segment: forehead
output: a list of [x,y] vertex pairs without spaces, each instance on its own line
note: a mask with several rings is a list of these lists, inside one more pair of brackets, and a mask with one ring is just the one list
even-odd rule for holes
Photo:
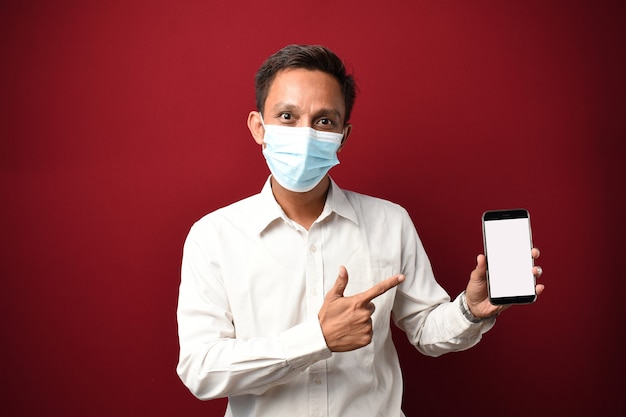
[[288,68],[277,73],[269,88],[265,104],[266,110],[270,110],[279,103],[288,103],[295,106],[311,110],[316,107],[325,107],[334,109],[343,116],[345,113],[345,104],[340,85],[335,77],[322,71],[297,68]]

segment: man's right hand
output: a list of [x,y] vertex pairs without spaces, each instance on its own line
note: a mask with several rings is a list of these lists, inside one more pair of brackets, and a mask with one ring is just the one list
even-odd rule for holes
[[334,352],[343,352],[357,349],[369,344],[372,340],[373,330],[371,317],[375,308],[372,300],[404,281],[405,277],[400,274],[387,278],[368,290],[348,297],[344,297],[344,291],[348,283],[348,274],[345,266],[340,266],[339,274],[333,287],[326,296],[318,315],[325,340],[330,350]]

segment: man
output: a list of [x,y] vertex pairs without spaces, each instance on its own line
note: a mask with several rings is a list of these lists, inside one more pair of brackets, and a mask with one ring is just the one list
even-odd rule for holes
[[271,175],[260,193],[205,216],[192,227],[184,247],[178,314],[180,345],[179,376],[191,391],[202,400],[228,396],[227,416],[381,416],[388,417],[401,416],[402,379],[397,355],[391,338],[390,317],[400,327],[420,352],[433,356],[474,346],[495,321],[494,317],[504,308],[490,305],[487,294],[484,256],[480,255],[465,292],[451,303],[448,294],[435,282],[429,261],[407,212],[396,204],[340,189],[327,174],[338,162],[336,153],[345,145],[353,127],[348,123],[355,96],[355,83],[335,54],[321,46],[289,45],[273,55],[261,66],[256,77],[257,110],[248,115],[248,126],[255,141],[262,147]]

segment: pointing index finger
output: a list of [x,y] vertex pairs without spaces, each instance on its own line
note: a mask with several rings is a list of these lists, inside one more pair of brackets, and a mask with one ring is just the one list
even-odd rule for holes
[[377,297],[383,294],[389,290],[395,287],[401,283],[405,280],[405,275],[399,274],[381,281],[369,289],[359,294],[359,295],[364,303],[368,303]]

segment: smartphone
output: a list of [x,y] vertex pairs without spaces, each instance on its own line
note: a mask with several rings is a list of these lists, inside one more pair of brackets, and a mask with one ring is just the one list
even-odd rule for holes
[[484,212],[482,218],[484,247],[487,264],[487,279],[490,302],[495,305],[532,303],[536,300],[535,277],[532,272],[534,261],[531,254],[532,242],[529,211],[522,209],[513,209],[511,210],[492,210]]

